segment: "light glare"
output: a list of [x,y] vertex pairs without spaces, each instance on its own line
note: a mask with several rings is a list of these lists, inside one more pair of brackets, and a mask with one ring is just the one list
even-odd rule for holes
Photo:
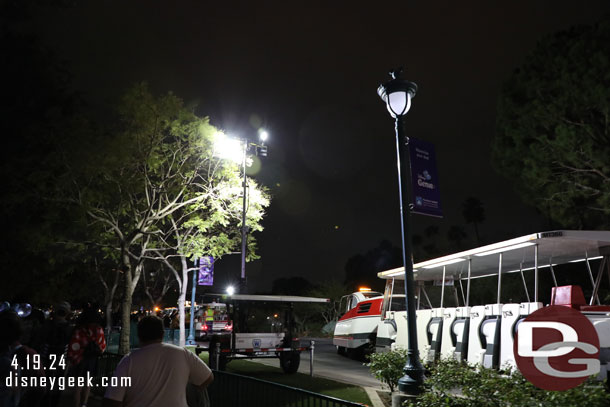
[[235,292],[235,288],[232,286],[228,286],[226,290],[227,294],[230,296],[232,296]]
[[242,144],[240,140],[235,139],[227,137],[224,133],[217,133],[215,138],[214,145],[214,156],[223,159],[227,159],[236,163],[241,163],[243,158],[244,153]]

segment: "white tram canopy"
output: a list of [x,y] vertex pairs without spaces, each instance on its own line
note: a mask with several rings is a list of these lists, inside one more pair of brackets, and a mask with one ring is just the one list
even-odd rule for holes
[[[507,273],[546,268],[562,264],[581,262],[599,259],[610,254],[610,231],[582,231],[560,230],[532,234],[484,246],[413,264],[415,279],[421,281],[442,280],[445,269],[445,278],[463,279],[468,277],[468,271],[470,266],[470,278],[476,278],[497,275],[499,271]],[[378,272],[378,277],[385,279],[404,279],[404,267]]]
[[237,294],[230,295],[224,294],[219,294],[224,300],[229,301],[239,301],[262,302],[275,302],[298,303],[329,303],[330,299],[326,298],[310,297],[297,296],[275,295],[259,295]]

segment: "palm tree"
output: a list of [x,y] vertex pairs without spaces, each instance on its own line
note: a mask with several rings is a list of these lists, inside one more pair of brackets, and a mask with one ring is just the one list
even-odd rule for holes
[[466,240],[467,234],[462,226],[452,225],[449,229],[447,233],[447,237],[449,241],[454,242],[456,249],[460,250],[462,247],[462,243],[465,238]]
[[477,244],[480,245],[480,238],[478,229],[478,225],[485,220],[485,211],[482,202],[478,199],[474,197],[469,197],[462,203],[462,213],[466,223],[472,223],[474,227]]

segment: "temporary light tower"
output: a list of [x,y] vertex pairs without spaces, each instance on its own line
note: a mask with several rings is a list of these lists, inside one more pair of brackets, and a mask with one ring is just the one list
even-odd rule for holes
[[247,228],[246,222],[247,204],[247,179],[246,175],[247,157],[248,152],[252,147],[256,154],[262,157],[267,157],[267,146],[263,143],[268,139],[269,135],[267,131],[263,129],[259,129],[258,134],[261,144],[252,143],[245,139],[238,139],[226,137],[223,133],[217,133],[215,137],[214,150],[214,155],[223,158],[228,159],[241,165],[243,173],[242,187],[243,188],[241,238],[241,270],[240,293],[245,293],[246,289],[246,272]]

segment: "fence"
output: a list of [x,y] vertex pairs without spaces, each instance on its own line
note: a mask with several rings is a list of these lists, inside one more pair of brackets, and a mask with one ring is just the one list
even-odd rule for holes
[[[113,331],[109,333],[106,331],[107,352],[117,353],[119,346],[120,331],[118,329]],[[179,345],[179,329],[165,329],[164,333],[163,342],[172,344]],[[137,334],[137,330],[134,326],[130,333],[130,348],[134,348],[138,346]],[[185,338],[188,338],[190,331],[188,328],[185,331]]]
[[[214,380],[208,389],[212,407],[219,407],[305,407],[362,407],[362,404],[347,401],[300,389],[227,372],[214,370]],[[98,368],[94,379],[95,383],[99,383],[102,376],[110,377],[121,359],[121,355],[105,352],[98,360]],[[105,389],[98,387],[94,387],[95,392],[102,394]]]
[[347,401],[300,389],[230,373],[214,370],[214,382],[209,387],[208,391],[212,407],[229,407],[233,406],[250,407],[362,407],[362,404]]
[[115,370],[122,357],[121,355],[115,353],[105,352],[98,359],[98,363],[96,372],[93,381],[97,386],[93,386],[93,392],[99,395],[103,395],[105,388],[101,387],[101,377],[112,377]]

